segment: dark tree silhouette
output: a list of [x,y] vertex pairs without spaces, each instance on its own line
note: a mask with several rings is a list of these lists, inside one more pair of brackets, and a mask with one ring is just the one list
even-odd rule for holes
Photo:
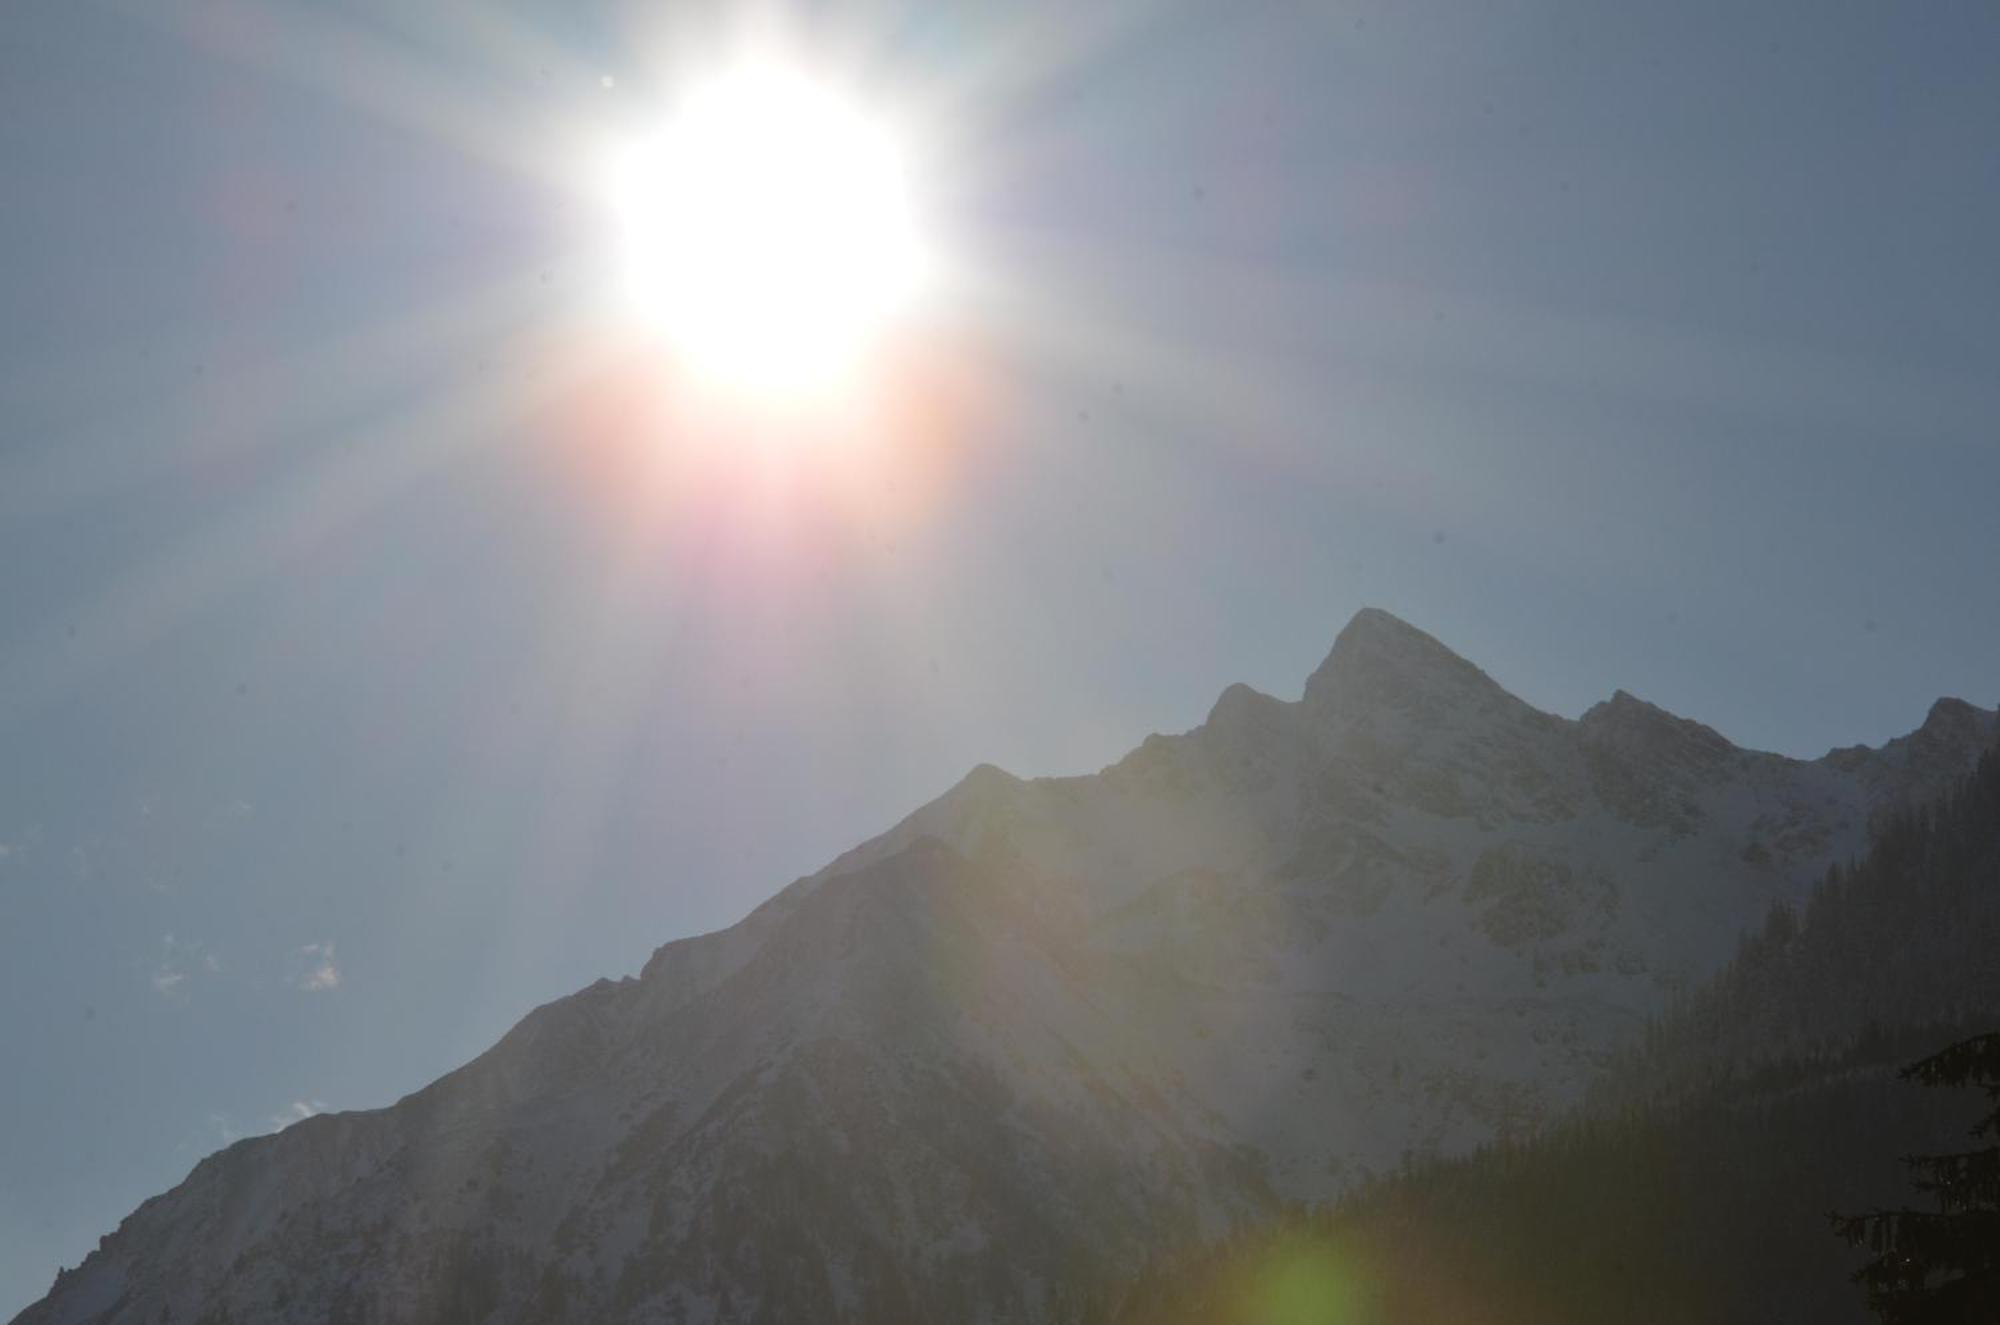
[[1968,1151],[1905,1158],[1917,1188],[1936,1197],[1937,1210],[1894,1209],[1833,1218],[1836,1233],[1876,1254],[1853,1278],[1866,1288],[1870,1305],[1889,1325],[1993,1325],[2000,1320],[2000,1032],[1966,1039],[1904,1069],[1903,1078],[1928,1086],[1978,1087],[1996,1107],[1973,1128],[1973,1138],[1993,1139],[1996,1144]]

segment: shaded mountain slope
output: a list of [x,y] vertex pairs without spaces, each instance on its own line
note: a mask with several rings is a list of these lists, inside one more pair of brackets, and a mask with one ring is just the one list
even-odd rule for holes
[[1288,1215],[1180,1256],[1162,1256],[1137,1284],[1106,1292],[1089,1325],[1228,1325],[1245,1320],[1297,1321],[1302,1325],[1558,1325],[1811,1322],[1859,1325],[1872,1319],[1849,1276],[1863,1258],[1832,1235],[1827,1213],[1906,1203],[1909,1185],[1896,1156],[1911,1151],[1961,1148],[1981,1105],[1976,1096],[1923,1091],[1898,1081],[1893,1067],[1949,1042],[1957,1031],[1942,1028],[1873,1043],[1849,1058],[1797,1072],[1784,1088],[1706,1096],[1670,1111],[1590,1117],[1564,1124],[1534,1142],[1427,1165],[1371,1186],[1332,1210]]
[[1834,866],[1801,910],[1776,907],[1722,973],[1678,1005],[1606,1083],[1607,1091],[1631,1097],[1730,1079],[1775,1059],[1835,1053],[1880,1028],[1944,1023],[2000,1012],[2000,751],[1989,751],[1971,774],[1945,788],[1935,800],[1897,812],[1880,825],[1869,854],[1845,867]]
[[1538,1137],[1396,1174],[1315,1215],[1296,1211],[1217,1243],[1162,1259],[1135,1285],[1105,1293],[1094,1321],[1202,1325],[1256,1317],[1287,1281],[1320,1283],[1327,1301],[1345,1294],[1345,1313],[1299,1317],[1347,1324],[1479,1320],[1497,1323],[1868,1321],[1862,1292],[1848,1280],[1865,1256],[1832,1235],[1827,1214],[1920,1204],[1899,1156],[1965,1150],[1969,1129],[1991,1106],[1975,1091],[1924,1090],[1899,1079],[1896,1068],[2000,1023],[2000,750],[1928,803],[1890,815],[1864,858],[1829,873],[1798,917],[1780,909],[1720,975],[1680,1003],[1596,1090],[1593,1107]]

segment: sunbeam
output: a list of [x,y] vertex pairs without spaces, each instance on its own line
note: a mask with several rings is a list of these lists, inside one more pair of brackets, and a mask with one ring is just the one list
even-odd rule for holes
[[402,415],[380,419],[358,444],[315,465],[277,496],[208,531],[199,541],[177,550],[104,592],[95,604],[71,615],[13,651],[0,668],[0,727],[22,719],[109,665],[128,658],[215,601],[281,573],[302,555],[424,479],[511,434],[546,401],[561,396],[592,371],[588,362],[545,356],[540,343],[524,351],[535,371],[501,375],[504,385],[476,367],[465,373],[457,389],[429,394]]

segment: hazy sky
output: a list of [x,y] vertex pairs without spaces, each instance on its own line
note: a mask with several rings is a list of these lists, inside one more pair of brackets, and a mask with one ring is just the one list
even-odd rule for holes
[[834,453],[747,478],[719,459],[658,489],[630,480],[644,381],[571,372],[606,320],[607,222],[580,180],[594,141],[659,105],[714,26],[694,7],[22,2],[0,19],[0,1315],[29,1301],[127,1211],[223,1143],[313,1109],[381,1106],[482,1049],[533,1004],[638,966],[658,942],[723,923],[990,760],[1022,774],[1096,769],[1153,731],[1189,728],[1232,680],[1292,698],[1354,608],[1376,603],[1432,631],[1532,702],[1571,716],[1621,686],[1752,744],[1804,756],[1909,730],[1940,693],[2000,699],[2000,9],[1990,4],[1407,4],[820,6],[795,14],[805,49],[837,51],[919,122],[919,187],[968,281],[930,327],[907,437],[848,474]]

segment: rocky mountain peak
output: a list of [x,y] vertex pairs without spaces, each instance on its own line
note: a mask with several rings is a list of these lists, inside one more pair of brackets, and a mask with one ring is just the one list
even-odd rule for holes
[[1303,703],[1309,708],[1323,713],[1352,713],[1379,706],[1397,709],[1428,707],[1455,702],[1477,705],[1511,701],[1511,697],[1486,673],[1425,632],[1383,610],[1371,607],[1360,610],[1339,633],[1329,655],[1306,683]]
[[[1888,743],[1887,750],[1916,768],[1955,767],[1966,762],[1993,741],[2000,728],[2000,716],[1993,710],[1979,708],[1959,698],[1945,696],[1933,703],[1922,725],[1908,736]],[[1935,779],[1925,778],[1919,790],[1929,790]]]
[[1727,739],[1705,724],[1679,716],[1619,688],[1610,698],[1593,706],[1580,720],[1587,737],[1633,743],[1678,747],[1719,756],[1730,753],[1735,749]]
[[1919,732],[1946,737],[1963,737],[1976,738],[1983,735],[1985,728],[1992,716],[1991,711],[1980,709],[1961,698],[1946,696],[1934,701]]
[[1203,726],[1212,731],[1232,732],[1253,731],[1280,722],[1288,704],[1242,683],[1233,683],[1222,692],[1212,707]]

